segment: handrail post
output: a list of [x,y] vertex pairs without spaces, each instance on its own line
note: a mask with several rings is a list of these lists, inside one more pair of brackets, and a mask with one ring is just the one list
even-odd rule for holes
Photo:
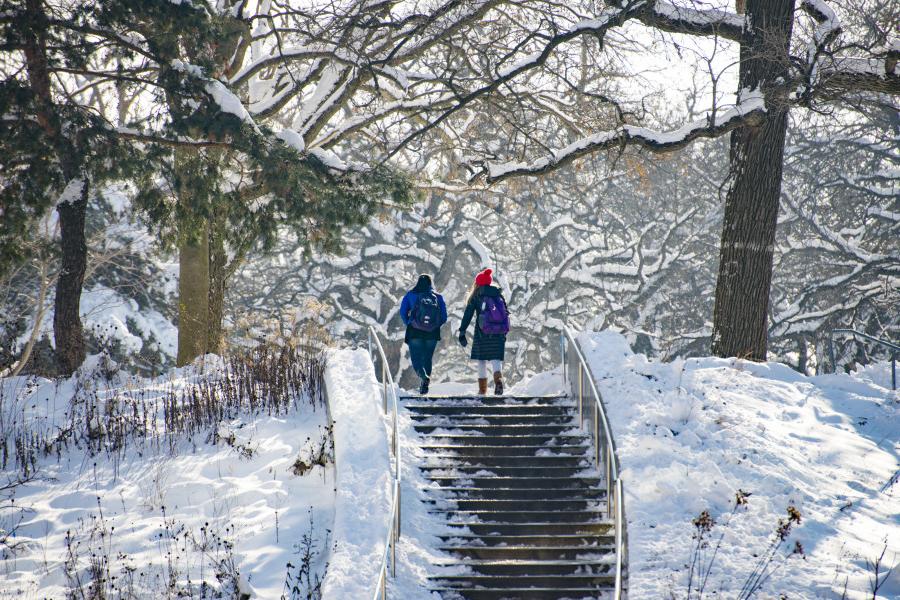
[[595,461],[598,466],[600,465],[600,440],[599,417],[600,407],[599,409],[599,404],[595,402],[594,407],[594,429],[595,455],[596,460]]
[[583,386],[584,380],[583,365],[579,360],[578,373],[578,406],[579,426],[583,428]]
[[391,559],[392,577],[396,577],[396,567],[397,559],[396,555],[397,539],[395,538],[391,543],[391,552],[392,556]]
[[563,389],[566,390],[568,381],[568,373],[566,355],[566,345],[565,332],[563,331],[560,335],[561,366],[562,371]]
[[834,345],[834,332],[833,330],[829,332],[829,356],[832,368],[832,373],[837,373],[836,365]]
[[382,392],[383,400],[383,409],[384,413],[387,413],[388,406],[387,405],[387,392],[388,388],[387,383],[385,360],[383,356],[382,361],[382,382],[383,394]]
[[897,391],[896,376],[896,365],[897,355],[895,352],[892,356],[891,362],[892,382],[892,390]]

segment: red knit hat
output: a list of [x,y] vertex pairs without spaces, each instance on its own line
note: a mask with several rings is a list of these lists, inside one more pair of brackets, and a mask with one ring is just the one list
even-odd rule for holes
[[475,285],[480,286],[490,285],[492,282],[492,271],[490,268],[486,268],[481,272],[476,275],[475,280]]

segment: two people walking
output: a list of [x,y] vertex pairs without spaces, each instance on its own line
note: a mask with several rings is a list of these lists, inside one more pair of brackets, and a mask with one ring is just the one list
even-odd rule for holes
[[[474,333],[470,357],[478,362],[478,393],[485,396],[488,386],[488,363],[492,368],[495,395],[503,394],[502,368],[505,352],[506,335],[509,331],[509,316],[505,300],[499,287],[493,285],[492,269],[484,269],[476,277],[466,299],[466,303],[458,335],[459,342],[464,348],[468,343],[466,332],[470,324],[474,323]],[[443,297],[434,291],[433,284],[429,275],[421,275],[416,284],[402,299],[399,315],[407,327],[405,341],[408,345],[413,368],[421,380],[419,392],[424,395],[428,392],[431,375],[433,354],[440,338],[440,328],[447,320],[447,311]]]

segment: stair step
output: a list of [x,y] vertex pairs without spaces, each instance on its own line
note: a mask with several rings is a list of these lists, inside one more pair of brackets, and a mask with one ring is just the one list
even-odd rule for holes
[[613,568],[614,556],[613,561],[605,560],[600,561],[588,560],[514,560],[474,559],[440,561],[433,564],[438,567],[449,568],[469,567],[473,574],[503,576],[515,575],[523,572],[539,575],[600,575],[607,574]]
[[463,456],[429,454],[424,459],[426,466],[442,466],[446,468],[465,466],[479,466],[487,468],[507,466],[534,467],[558,466],[579,467],[583,469],[592,467],[590,455],[526,456]]
[[597,500],[605,498],[605,490],[590,487],[565,489],[551,488],[483,488],[462,486],[464,487],[442,487],[438,488],[426,487],[420,488],[426,497],[434,496],[438,498],[450,500],[455,499],[506,499],[536,501],[551,500]]
[[568,588],[555,587],[549,588],[505,588],[495,589],[483,588],[431,587],[430,591],[438,594],[446,600],[598,600],[612,597],[612,588],[610,583],[604,587]]
[[494,535],[501,536],[509,535],[526,536],[535,536],[578,535],[583,534],[600,535],[612,533],[613,524],[608,518],[600,521],[564,522],[548,522],[544,521],[509,523],[466,522],[462,521],[448,520],[444,525],[451,529],[467,530],[471,535],[490,536]]
[[593,544],[607,545],[614,543],[614,532],[610,532],[602,534],[587,533],[583,534],[537,535],[479,535],[460,533],[453,535],[444,535],[438,536],[442,543],[448,543],[485,546],[533,546],[537,547],[554,546],[559,544],[580,545],[589,546]]
[[587,456],[592,447],[585,445],[511,445],[460,445],[438,444],[429,444],[419,446],[431,455],[436,454],[444,454],[458,456],[517,456],[542,458],[549,456]]
[[430,404],[409,404],[405,405],[406,410],[413,414],[428,415],[439,415],[469,417],[484,415],[518,415],[563,416],[569,418],[577,413],[577,407],[570,405],[562,405],[558,404],[548,405],[514,404],[465,404],[453,405],[432,403]]
[[425,414],[409,414],[410,418],[421,426],[456,427],[464,425],[509,425],[530,426],[567,425],[572,428],[577,426],[576,420],[568,415],[547,415],[537,412],[518,414],[504,414],[500,413],[486,414],[480,414],[463,417],[459,417]]
[[490,472],[491,476],[502,477],[517,477],[521,476],[534,477],[564,478],[579,477],[597,479],[600,475],[593,467],[573,466],[494,466],[488,469],[480,466],[458,466],[454,467],[438,466],[418,466],[419,469],[429,475],[449,477],[471,476],[480,472]]
[[527,589],[532,588],[577,588],[588,589],[614,583],[614,575],[608,574],[536,575],[519,575],[501,576],[466,574],[460,575],[439,575],[427,577],[430,582],[449,587],[500,589],[505,588]]
[[590,509],[550,512],[546,511],[508,510],[463,510],[429,509],[429,513],[443,516],[449,520],[450,516],[461,521],[471,520],[476,523],[489,523],[512,524],[534,522],[538,521],[549,523],[576,523],[596,521],[600,523],[603,511]]
[[582,560],[588,560],[608,563],[614,560],[614,545],[606,546],[510,546],[506,547],[498,546],[439,546],[440,550],[456,556],[484,560],[530,560],[557,561],[561,563]]
[[445,422],[438,424],[418,423],[414,427],[417,432],[425,434],[432,434],[438,431],[438,435],[450,433],[496,435],[543,435],[548,434],[552,435],[571,434],[575,435],[583,433],[576,423],[557,423],[545,425],[524,423],[518,424],[460,423]]
[[430,444],[466,445],[515,446],[577,445],[590,445],[590,439],[584,434],[567,435],[554,435],[550,434],[538,435],[486,435],[430,434],[422,437]]
[[529,499],[467,498],[434,498],[422,500],[427,504],[443,509],[454,510],[519,511],[529,511],[533,512],[546,511],[556,512],[563,511],[587,511],[591,510],[602,511],[606,509],[606,502],[596,499]]
[[574,401],[565,395],[554,394],[537,396],[512,395],[506,394],[497,396],[493,395],[486,396],[468,395],[451,395],[429,394],[424,396],[411,394],[399,395],[401,402],[424,403],[428,402],[453,404],[457,403],[480,404],[494,404],[521,403],[539,405],[557,403],[563,403],[575,406]]
[[461,481],[470,482],[467,486],[483,488],[521,488],[538,489],[543,488],[580,490],[587,486],[599,486],[599,478],[573,477],[568,478],[546,477],[458,477],[429,476],[425,478],[440,484],[445,483],[447,487],[461,487],[455,483]]

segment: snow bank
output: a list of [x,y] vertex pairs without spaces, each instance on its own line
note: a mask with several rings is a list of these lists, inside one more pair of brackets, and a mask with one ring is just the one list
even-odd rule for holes
[[[320,439],[327,424],[326,411],[305,401],[285,415],[247,414],[221,422],[216,431],[200,430],[171,437],[134,439],[125,446],[91,454],[83,447],[70,445],[36,463],[38,478],[0,493],[0,532],[16,527],[12,545],[0,543],[0,597],[66,598],[76,569],[86,590],[91,580],[89,562],[101,560],[108,587],[118,582],[122,590],[132,588],[134,598],[162,598],[170,576],[197,594],[201,581],[218,588],[218,573],[240,572],[239,586],[256,598],[279,598],[289,572],[295,575],[305,535],[312,539],[311,578],[322,575],[328,555],[328,531],[333,519],[334,469],[316,465],[302,475],[295,472],[294,460],[309,453],[310,443]],[[125,375],[111,381],[88,373],[89,364],[69,380],[56,381],[22,377],[0,379],[0,420],[4,425],[0,440],[14,433],[9,425],[17,414],[28,421],[30,430],[56,431],[65,425],[69,400],[77,391],[103,405],[106,399],[125,395],[135,398],[136,414],[142,406],[162,408],[164,395],[217,374],[223,362],[211,354],[206,360],[150,380]],[[18,474],[11,464],[0,478],[0,487]],[[74,567],[67,551],[70,545],[78,557]]]
[[[734,598],[770,541],[778,520],[792,504],[802,513],[802,523],[792,533],[774,564],[779,566],[758,597],[840,598],[846,581],[848,599],[871,597],[865,560],[874,560],[887,544],[882,572],[900,558],[900,517],[897,480],[900,451],[900,406],[894,393],[866,378],[843,375],[806,377],[781,364],[705,358],[663,364],[632,353],[624,337],[610,332],[582,334],[579,339],[607,404],[620,457],[625,488],[630,550],[630,598],[684,597],[694,529],[690,520],[706,509],[719,523],[713,530],[713,541],[725,533],[706,591],[721,590],[721,596]],[[900,568],[880,591],[878,598],[900,598]],[[730,517],[738,489],[750,494],[747,505]],[[799,541],[806,553],[782,560]]]
[[371,597],[375,587],[389,524],[391,496],[391,469],[388,441],[380,406],[381,399],[380,390],[368,352],[359,350],[335,350],[330,353],[325,377],[334,429],[337,481],[333,534],[334,546],[322,590],[324,600],[364,599]]

